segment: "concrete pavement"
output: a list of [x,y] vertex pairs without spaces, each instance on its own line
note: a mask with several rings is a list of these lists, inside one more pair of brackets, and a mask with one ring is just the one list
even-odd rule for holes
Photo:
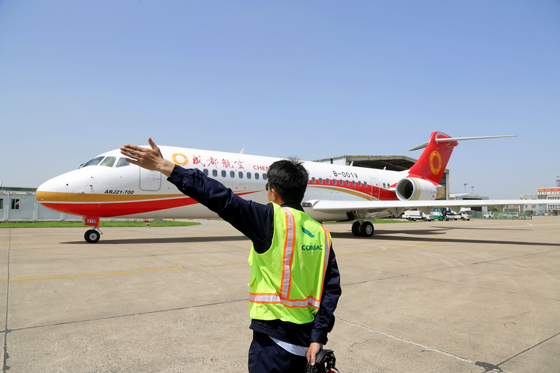
[[[247,353],[251,338],[248,314],[248,282],[250,270],[246,263],[250,242],[223,221],[202,220],[200,226],[164,228],[104,228],[100,243],[90,245],[83,240],[84,228],[0,229],[0,310],[4,316],[4,372],[17,373],[43,372],[247,372]],[[505,220],[482,220],[376,225],[376,234],[371,238],[354,238],[348,225],[329,225],[341,273],[343,292],[336,314],[337,322],[326,347],[334,350],[340,372],[499,372],[560,372],[560,217],[537,217],[527,221]]]

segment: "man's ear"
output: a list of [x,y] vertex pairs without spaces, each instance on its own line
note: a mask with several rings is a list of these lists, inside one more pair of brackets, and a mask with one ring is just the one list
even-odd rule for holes
[[275,203],[281,205],[286,203],[275,189],[271,188],[270,190],[272,195],[272,199],[271,201]]

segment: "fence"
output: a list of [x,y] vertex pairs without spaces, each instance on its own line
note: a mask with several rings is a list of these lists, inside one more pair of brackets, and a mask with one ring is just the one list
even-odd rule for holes
[[478,211],[470,211],[469,214],[475,219],[509,219],[532,220],[532,212],[519,212],[521,213],[508,211],[503,212],[493,211],[482,212]]

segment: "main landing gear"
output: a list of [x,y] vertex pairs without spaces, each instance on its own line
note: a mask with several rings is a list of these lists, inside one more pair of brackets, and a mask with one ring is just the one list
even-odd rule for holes
[[374,233],[374,227],[372,223],[368,221],[357,221],[353,223],[352,228],[352,232],[354,236],[358,236],[371,237]]
[[98,227],[94,227],[94,228],[87,231],[84,236],[85,240],[89,243],[97,243],[99,240],[102,233],[99,229]]

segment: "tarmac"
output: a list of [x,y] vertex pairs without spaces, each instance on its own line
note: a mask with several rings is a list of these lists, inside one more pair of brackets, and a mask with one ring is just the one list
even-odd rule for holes
[[[221,220],[201,220],[199,226],[159,228],[104,228],[100,243],[88,245],[83,238],[86,228],[0,229],[0,312],[5,313],[3,373],[98,372],[247,372],[247,353],[252,336],[248,314],[249,240]],[[352,237],[350,224],[329,224],[342,280],[342,294],[336,313],[336,323],[325,348],[334,349],[340,373],[375,372],[511,372],[560,372],[560,217],[535,217],[531,220],[482,220],[393,224],[376,224],[374,238]]]

